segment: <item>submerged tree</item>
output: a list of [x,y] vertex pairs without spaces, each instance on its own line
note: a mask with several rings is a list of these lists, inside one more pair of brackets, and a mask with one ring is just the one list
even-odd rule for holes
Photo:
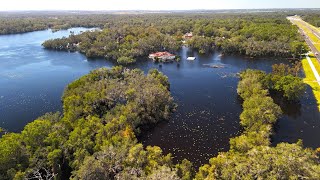
[[[179,177],[171,160],[171,154],[164,156],[159,147],[150,147],[144,148],[141,144],[137,144],[136,134],[140,132],[139,127],[144,124],[155,123],[167,118],[174,109],[175,105],[169,91],[169,82],[163,74],[154,70],[147,75],[138,69],[131,70],[120,67],[109,69],[104,68],[95,70],[70,84],[66,89],[63,96],[63,115],[58,114],[47,114],[28,124],[21,133],[9,133],[3,136],[0,140],[0,179],[51,177],[60,179],[68,174],[72,173],[71,178],[82,179],[112,179],[136,172],[137,177],[146,178],[161,175],[163,167],[173,175],[172,177]],[[135,157],[142,160],[137,162]]]

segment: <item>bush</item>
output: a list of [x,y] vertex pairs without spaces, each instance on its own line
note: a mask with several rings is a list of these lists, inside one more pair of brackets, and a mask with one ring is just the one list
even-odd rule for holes
[[127,64],[131,64],[136,62],[136,60],[131,57],[129,57],[121,56],[121,57],[117,59],[117,62],[120,64],[126,65]]

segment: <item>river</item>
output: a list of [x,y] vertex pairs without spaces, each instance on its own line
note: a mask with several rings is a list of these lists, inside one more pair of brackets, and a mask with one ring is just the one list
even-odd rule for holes
[[[215,52],[208,55],[199,55],[184,46],[178,54],[183,58],[179,66],[175,63],[171,63],[160,66],[149,61],[142,61],[135,65],[130,66],[130,68],[139,68],[147,72],[151,68],[158,69],[168,76],[171,84],[171,92],[179,107],[168,122],[162,122],[142,135],[139,139],[145,145],[156,145],[161,147],[165,153],[172,153],[176,161],[186,158],[193,162],[196,166],[207,163],[209,158],[217,155],[218,151],[227,151],[229,147],[229,138],[240,134],[239,116],[242,110],[241,101],[237,95],[236,88],[239,80],[235,74],[247,68],[252,68],[264,70],[270,72],[272,64],[281,62],[280,60],[270,59],[249,59],[239,56],[220,56],[220,52]],[[86,28],[74,28],[68,30],[64,30],[53,33],[49,30],[21,34],[0,36],[0,126],[10,131],[17,132],[21,131],[26,124],[47,112],[61,111],[61,96],[65,87],[69,83],[94,69],[101,67],[111,67],[116,64],[103,59],[88,59],[80,53],[74,53],[46,50],[41,47],[41,43],[45,40],[69,35],[70,31],[78,33]],[[289,104],[277,99],[276,100],[281,106],[285,114],[280,118],[275,126],[275,134],[272,139],[274,145],[280,142],[295,142],[299,139],[303,140],[305,146],[315,148],[320,146],[320,118],[320,114],[316,106],[316,102],[309,87],[299,104]],[[209,68],[203,64],[218,64],[224,68]],[[194,61],[187,61],[186,56],[194,56],[198,58]]]

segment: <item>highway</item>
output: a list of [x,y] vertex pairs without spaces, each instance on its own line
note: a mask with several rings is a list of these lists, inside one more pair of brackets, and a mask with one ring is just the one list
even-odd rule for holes
[[310,26],[307,22],[303,21],[300,17],[293,16],[295,17],[288,17],[288,21],[289,20],[294,24],[298,26],[300,30],[300,32],[304,37],[305,40],[309,46],[311,50],[316,57],[320,64],[320,58],[319,51],[315,46],[306,33],[302,28],[300,28],[296,22],[297,21],[301,22],[307,28],[319,39],[320,42],[320,32],[315,30],[312,28]]
[[[311,50],[316,57],[319,62],[320,62],[320,59],[319,52],[313,43],[309,38],[305,32],[301,29],[300,28],[300,33],[303,35],[305,40],[309,46]],[[317,54],[319,55],[316,55]]]
[[313,33],[316,37],[320,39],[320,33],[318,29],[318,31],[311,27],[310,24],[306,23],[305,21],[301,20],[301,21],[305,26],[306,27],[313,32]]
[[[293,16],[295,17],[288,17],[287,19],[291,21],[291,22],[299,27],[299,31],[303,36],[305,40],[309,46],[316,58],[319,62],[320,64],[320,58],[318,49],[315,47],[314,43],[303,29],[297,23],[297,22],[301,22],[303,25],[301,26],[303,26],[310,30],[319,40],[320,43],[320,33],[318,32],[314,29],[309,24],[304,21],[299,17],[297,16]],[[317,82],[320,86],[320,78],[319,74],[316,69],[309,56],[307,54],[306,57],[309,64],[311,69],[312,70]]]

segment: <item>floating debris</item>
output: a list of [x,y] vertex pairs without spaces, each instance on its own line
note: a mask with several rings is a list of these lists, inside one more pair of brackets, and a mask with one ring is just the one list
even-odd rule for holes
[[232,77],[230,78],[238,77],[237,74],[233,73],[226,73],[222,72],[221,73],[217,73],[221,78],[225,78]]
[[225,66],[224,65],[212,64],[204,64],[202,65],[210,68],[224,68]]

